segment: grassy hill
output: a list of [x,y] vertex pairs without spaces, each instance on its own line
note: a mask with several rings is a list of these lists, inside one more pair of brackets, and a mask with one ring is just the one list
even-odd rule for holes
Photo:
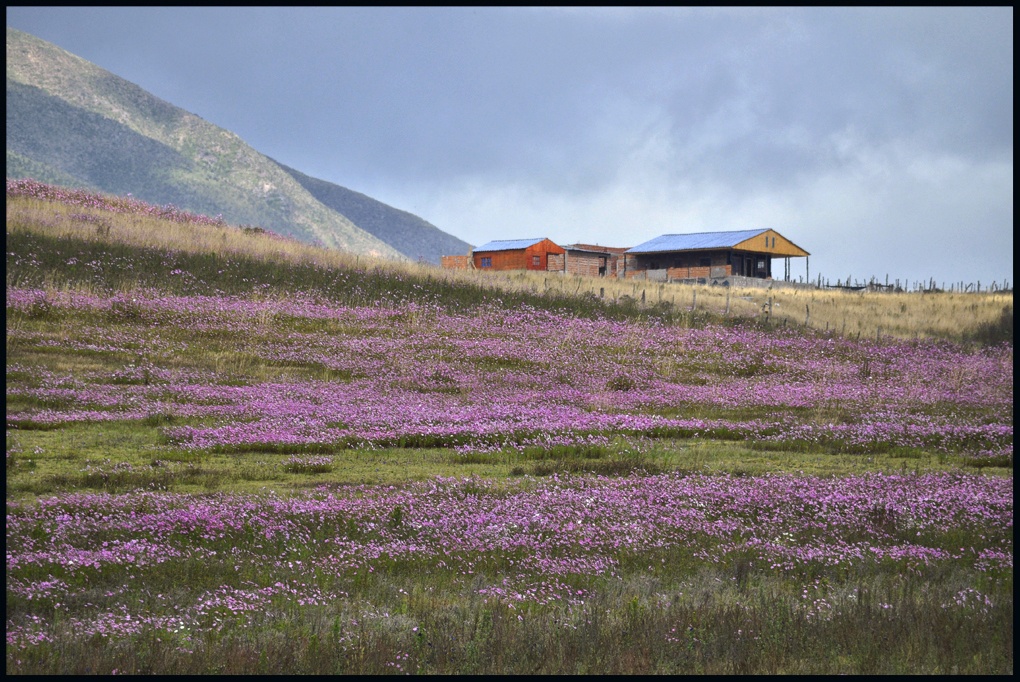
[[141,88],[55,46],[24,33],[7,28],[7,177],[28,177],[65,186],[91,188],[114,194],[131,194],[150,203],[168,204],[206,215],[222,215],[229,223],[254,225],[297,239],[355,253],[398,259],[422,257],[432,239],[444,243],[454,238],[406,213],[372,200],[371,226],[376,233],[399,236],[396,246],[362,228],[341,212],[315,198],[290,172],[244,143],[239,137],[148,93]]

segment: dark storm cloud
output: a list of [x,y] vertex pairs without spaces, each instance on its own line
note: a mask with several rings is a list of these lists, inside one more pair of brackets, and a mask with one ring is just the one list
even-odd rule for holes
[[[618,243],[671,231],[773,226],[804,245],[830,241],[862,244],[856,271],[894,269],[880,242],[894,232],[904,244],[923,232],[940,240],[980,215],[994,277],[1012,275],[1012,230],[1013,8],[774,9],[210,8],[8,8],[8,24],[49,40],[240,136],[257,149],[291,166],[411,210],[472,243],[538,229],[578,231],[554,237]],[[924,260],[949,270],[950,259],[935,252]]]
[[551,180],[578,164],[612,167],[612,155],[623,152],[596,135],[602,121],[623,127],[627,107],[660,110],[678,146],[705,149],[703,161],[723,173],[761,169],[771,177],[826,159],[817,144],[850,125],[868,140],[909,139],[966,154],[995,154],[1012,145],[1012,62],[1000,56],[1012,43],[1012,29],[1000,10],[815,10],[588,12],[509,10],[214,8],[210,9],[14,8],[7,13],[26,28],[130,79],[143,79],[160,94],[224,126],[228,121],[253,143],[295,142],[307,153],[321,148],[323,134],[355,163],[384,164],[397,174],[512,173],[548,167]]

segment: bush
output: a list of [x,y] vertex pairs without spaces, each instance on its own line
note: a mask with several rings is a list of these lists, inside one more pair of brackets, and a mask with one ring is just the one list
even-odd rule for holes
[[996,321],[983,323],[972,333],[971,340],[983,346],[991,346],[1003,343],[1013,344],[1013,308],[1010,304],[1003,307],[1000,316]]

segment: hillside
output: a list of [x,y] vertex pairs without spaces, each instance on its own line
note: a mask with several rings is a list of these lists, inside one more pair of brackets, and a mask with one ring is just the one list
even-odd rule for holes
[[313,178],[283,164],[276,162],[318,200],[326,206],[346,216],[363,229],[396,248],[416,262],[420,260],[438,265],[442,255],[465,254],[470,250],[471,245],[440,230],[432,224],[413,214],[393,208],[368,196],[329,182]]
[[[402,242],[415,246],[409,253],[362,228],[341,212],[322,203],[285,169],[246,144],[236,135],[164,101],[133,84],[51,44],[14,29],[7,28],[7,177],[31,177],[45,182],[137,197],[155,204],[169,204],[205,215],[221,215],[228,223],[256,225],[285,236],[359,254],[397,259],[422,257],[428,240],[452,237],[406,213],[364,197],[371,209],[372,230],[379,234],[400,234]],[[407,232],[416,219],[422,223],[423,235],[415,241]],[[387,229],[388,220],[398,227]]]

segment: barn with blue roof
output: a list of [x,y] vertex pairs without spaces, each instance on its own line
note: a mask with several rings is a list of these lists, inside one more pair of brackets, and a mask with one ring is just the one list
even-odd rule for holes
[[789,258],[808,257],[809,253],[772,229],[755,229],[751,230],[662,235],[625,251],[625,276],[665,281],[692,279],[704,280],[729,278],[734,276],[763,279],[773,279],[772,259],[781,258],[785,260],[784,278],[789,279]]

